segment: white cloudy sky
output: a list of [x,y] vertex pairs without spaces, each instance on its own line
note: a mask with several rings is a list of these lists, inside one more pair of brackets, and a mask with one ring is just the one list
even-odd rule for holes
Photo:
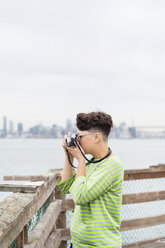
[[77,113],[99,110],[105,111],[111,114],[116,124],[125,121],[130,126],[133,120],[135,125],[165,125],[165,13],[165,0],[144,0],[68,0],[5,0],[0,3],[0,128],[2,124],[2,116],[6,115],[9,120],[13,120],[15,124],[19,121],[23,122],[25,129],[40,122],[46,125],[58,124],[64,125],[67,118],[75,119]]

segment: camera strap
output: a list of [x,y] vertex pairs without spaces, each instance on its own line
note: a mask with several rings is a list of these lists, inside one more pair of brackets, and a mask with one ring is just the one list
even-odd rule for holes
[[108,147],[109,150],[105,157],[102,158],[98,160],[94,161],[95,160],[94,156],[91,160],[87,160],[89,161],[85,164],[88,165],[91,163],[98,163],[110,156],[112,152],[110,148]]
[[[87,161],[86,166],[92,163],[98,163],[110,156],[112,152],[112,150],[108,147],[109,150],[107,154],[102,158],[98,160],[94,161],[96,159],[94,157],[91,159],[90,160],[86,157],[77,141],[76,139],[75,142],[81,152],[83,156],[88,162]],[[78,168],[74,166],[71,161],[68,150],[67,149],[68,158],[69,162],[72,167],[76,168]]]

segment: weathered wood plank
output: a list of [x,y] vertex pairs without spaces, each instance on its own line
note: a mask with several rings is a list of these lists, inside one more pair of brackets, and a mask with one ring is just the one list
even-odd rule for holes
[[[66,228],[66,212],[64,211],[62,212],[61,212],[56,222],[56,228]],[[61,199],[61,200],[65,199],[65,193],[64,195],[58,187],[56,187],[55,190],[55,199]],[[65,248],[67,247],[67,243],[66,241],[62,241],[60,247]]]
[[24,245],[24,248],[39,248],[44,247],[45,244],[54,226],[59,215],[61,211],[61,202],[60,200],[56,200],[55,202],[50,203],[49,207],[47,209],[44,214],[41,218],[39,222],[34,229],[28,239],[28,244]]
[[45,248],[59,248],[61,243],[61,231],[60,233],[57,229],[56,231],[52,232],[49,237],[44,247]]
[[17,184],[18,185],[14,184],[0,184],[0,192],[12,192],[17,193],[15,192],[28,193],[32,193],[36,192],[36,191],[39,187],[43,187],[43,184],[39,185],[33,185]]
[[1,202],[0,203],[0,247],[3,248],[9,247],[11,243],[15,240],[29,220],[29,215],[25,213],[27,210],[34,198],[34,194],[33,194],[14,193]]
[[163,248],[162,247],[164,248],[165,246],[165,237],[158,237],[158,238],[146,240],[133,243],[122,245],[122,248],[135,248],[133,247],[138,248],[161,248],[159,247]]
[[[124,172],[124,180],[132,180],[141,179],[158,178],[165,177],[165,168],[164,164],[159,164],[156,166],[150,166],[152,167],[148,169],[126,170]],[[57,169],[56,172],[57,178],[61,176],[62,170],[63,169]],[[51,170],[49,171],[53,171],[55,170]]]
[[165,215],[161,215],[157,216],[154,216],[142,218],[127,220],[123,220],[121,224],[121,231],[123,231],[135,229],[151,226],[165,224]]
[[35,198],[34,203],[30,210],[34,213],[33,214],[40,208],[52,193],[54,190],[56,186],[57,178],[56,179],[56,174],[52,176],[49,181],[44,184],[44,188],[42,189],[39,188],[37,193],[36,194]]
[[28,240],[28,224],[24,226],[24,244],[27,244]]
[[34,182],[39,181],[48,181],[49,177],[39,175],[35,176],[27,175],[26,176],[22,175],[21,176],[17,175],[5,175],[3,178],[4,181],[30,181]]
[[165,200],[165,191],[159,191],[155,192],[147,192],[143,193],[127,194],[123,195],[122,202],[122,204],[128,204],[144,202],[154,201]]
[[165,164],[161,164],[161,163],[157,165],[153,165],[149,167],[152,169],[155,168],[153,169],[165,168]]
[[74,210],[75,206],[74,200],[72,199],[63,199],[61,205],[62,211],[73,210]]
[[124,180],[134,180],[143,179],[160,178],[165,177],[165,168],[156,168],[158,169],[152,168],[154,169],[148,169],[132,170],[125,170],[124,173]]
[[[15,193],[11,195],[12,198],[12,195],[20,194],[20,200],[17,200],[21,202],[22,197],[24,194],[27,199],[29,194],[30,198],[26,206],[21,211],[17,217],[12,220],[11,220],[10,224],[5,224],[4,222],[4,226],[2,232],[0,229],[0,246],[1,248],[5,248],[9,246],[12,242],[17,237],[24,227],[29,221],[31,217],[35,214],[37,210],[41,207],[51,194],[55,188],[56,184],[56,173],[52,173],[52,176],[51,176],[49,181],[44,183],[44,188],[42,189],[39,187],[36,193],[32,194]],[[6,198],[6,202],[10,197],[10,196]],[[11,218],[14,215],[12,214]]]
[[61,228],[63,229],[58,229],[58,233],[59,231],[61,235],[61,240],[66,241],[70,240],[71,239],[70,230],[69,228]]
[[16,239],[16,247],[19,248],[24,248],[24,231],[21,231],[21,232]]

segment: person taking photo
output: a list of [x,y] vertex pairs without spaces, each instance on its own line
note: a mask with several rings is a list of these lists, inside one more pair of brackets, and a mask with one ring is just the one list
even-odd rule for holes
[[[123,178],[124,171],[123,166],[119,158],[114,154],[113,154],[108,146],[108,139],[113,123],[111,116],[109,114],[102,112],[93,112],[89,113],[79,113],[76,118],[77,134],[75,142],[74,140],[75,147],[67,146],[66,141],[67,136],[63,141],[63,146],[65,154],[65,160],[62,174],[57,183],[58,186],[64,194],[70,193],[75,203],[75,208],[72,217],[70,229],[71,237],[71,247],[76,248],[88,248],[92,247],[115,248],[122,248],[122,243],[120,230],[121,218],[122,192]],[[78,162],[78,168],[76,173],[72,166],[71,166],[76,158]],[[85,154],[90,154],[94,157],[90,161],[86,163]]]

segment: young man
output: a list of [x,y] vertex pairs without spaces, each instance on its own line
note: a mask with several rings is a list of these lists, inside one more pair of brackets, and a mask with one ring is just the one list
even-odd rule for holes
[[[118,157],[111,153],[108,147],[108,137],[113,125],[111,116],[102,112],[93,112],[89,113],[79,113],[76,120],[77,130],[77,141],[85,154],[90,154],[94,157],[92,163],[86,165],[86,161],[77,145],[75,148],[67,147],[64,139],[63,146],[65,153],[65,161],[62,176],[58,181],[59,188],[65,193],[70,193],[75,203],[75,207],[70,229],[73,248],[87,248],[91,247],[114,248],[121,248],[122,246],[120,230],[121,216],[122,193],[123,173],[123,167]],[[72,164],[75,157],[78,161],[78,166],[77,173],[74,173],[73,168],[69,163],[66,149],[68,150]]]

